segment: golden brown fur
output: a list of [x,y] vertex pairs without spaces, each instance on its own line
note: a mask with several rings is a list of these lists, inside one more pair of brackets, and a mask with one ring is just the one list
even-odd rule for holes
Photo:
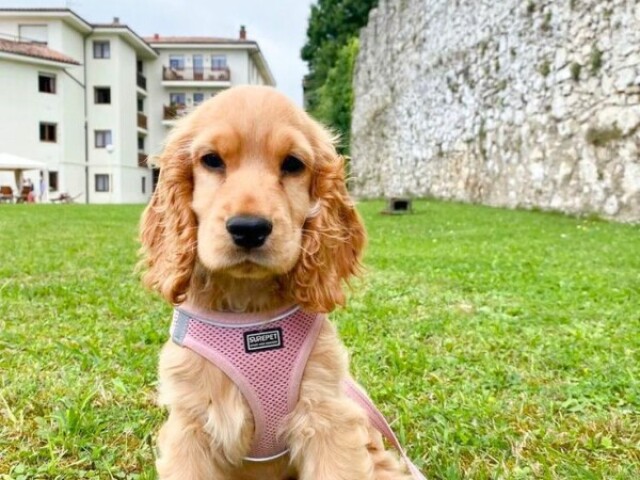
[[[174,305],[186,301],[203,309],[260,312],[296,303],[311,312],[329,312],[345,302],[343,283],[358,272],[360,255],[365,242],[364,228],[344,186],[343,159],[337,155],[330,134],[275,90],[265,87],[236,87],[208,101],[174,128],[159,159],[160,181],[143,216],[141,230],[143,249],[144,283]],[[252,479],[353,480],[410,478],[393,454],[385,451],[379,433],[370,427],[365,413],[342,392],[341,382],[348,374],[348,358],[332,324],[325,322],[302,378],[299,402],[281,430],[290,448],[290,455],[268,463],[252,464],[243,461],[251,446],[253,427],[252,412],[236,386],[216,367],[193,352],[167,342],[160,357],[160,402],[169,407],[169,418],[159,433],[157,467],[161,479]],[[225,229],[225,220],[236,215],[258,215],[272,220],[273,230],[266,245],[249,253],[235,247]],[[282,161],[290,154],[304,162],[304,171],[291,175],[282,172]],[[225,170],[212,170],[203,165],[200,158],[214,152],[224,160]]]

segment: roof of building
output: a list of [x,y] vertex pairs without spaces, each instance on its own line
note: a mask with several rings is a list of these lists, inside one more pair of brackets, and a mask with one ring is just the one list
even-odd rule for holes
[[67,8],[59,7],[50,7],[52,8],[46,7],[1,7],[0,11],[15,12],[67,12],[72,13],[77,16],[73,11]]
[[153,49],[153,47],[127,25],[119,22],[119,19],[115,18],[113,22],[109,23],[92,24],[94,31],[103,33],[106,32],[115,33],[123,36],[125,40],[131,46],[140,54],[143,54],[145,58],[157,58],[157,51]]
[[255,44],[256,42],[252,40],[244,40],[237,38],[228,38],[204,36],[165,36],[155,35],[151,36],[143,37],[146,42],[150,44],[231,44],[229,43],[237,44]]
[[[270,84],[275,85],[275,80],[263,55],[256,41],[244,38],[231,38],[204,36],[163,36],[156,34],[152,36],[141,37],[126,25],[120,23],[117,17],[110,23],[97,23],[91,24],[68,8],[0,8],[0,16],[4,16],[19,13],[31,16],[54,15],[61,17],[86,32],[95,31],[105,33],[117,33],[123,35],[126,41],[139,53],[148,58],[158,57],[158,49],[170,48],[174,45],[225,45],[230,48],[241,49],[248,49],[258,67]],[[73,59],[64,55],[37,44],[26,44],[22,42],[10,42],[20,44],[30,47],[21,52],[9,52],[21,55],[25,55],[72,64],[79,64]],[[243,26],[240,33],[240,37],[246,36],[246,31]],[[8,51],[0,48],[0,52]]]
[[8,40],[0,38],[0,52],[2,52],[19,55],[65,63],[72,65],[81,65],[75,59],[51,49],[41,44],[30,42],[23,42]]
[[69,22],[81,31],[86,32],[91,31],[92,27],[90,23],[85,20],[73,11],[67,8],[0,8],[0,15],[10,15],[18,13],[28,16],[35,17],[47,16],[51,15]]

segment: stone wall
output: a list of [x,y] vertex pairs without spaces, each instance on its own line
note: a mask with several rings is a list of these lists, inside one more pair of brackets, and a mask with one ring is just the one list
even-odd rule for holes
[[640,0],[381,0],[360,35],[361,47],[354,78],[355,102],[352,127],[352,173],[356,195],[367,197],[407,195],[438,197],[500,206],[550,209],[573,213],[595,213],[625,221],[640,221]]

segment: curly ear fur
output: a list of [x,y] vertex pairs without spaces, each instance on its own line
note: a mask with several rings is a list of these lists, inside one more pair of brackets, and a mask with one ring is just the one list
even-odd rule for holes
[[325,141],[317,149],[321,160],[315,169],[311,193],[319,205],[319,214],[307,220],[304,227],[300,259],[289,276],[291,292],[299,304],[310,311],[329,312],[339,305],[344,305],[345,301],[343,282],[361,271],[360,257],[366,243],[366,233],[360,217],[346,189],[344,169],[344,158],[336,153],[332,140],[324,132],[318,136]]
[[150,203],[143,213],[140,229],[142,259],[139,265],[144,269],[143,282],[147,287],[160,293],[169,302],[176,304],[183,302],[189,284],[196,257],[197,225],[196,219],[190,205],[192,199],[193,181],[192,168],[188,150],[188,137],[178,126],[169,138],[165,149],[157,161],[160,168],[160,177]]

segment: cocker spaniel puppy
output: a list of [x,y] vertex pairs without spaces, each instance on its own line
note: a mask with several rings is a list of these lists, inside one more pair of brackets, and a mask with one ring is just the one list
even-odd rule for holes
[[169,417],[159,433],[157,468],[161,479],[199,480],[210,479],[266,479],[349,480],[413,478],[395,454],[385,451],[375,413],[368,412],[364,394],[349,379],[347,354],[325,314],[346,302],[342,283],[360,270],[359,258],[365,242],[365,230],[345,187],[342,158],[335,151],[332,136],[285,97],[268,87],[235,87],[202,104],[174,128],[158,161],[161,177],[141,223],[143,282],[176,307],[170,338],[160,356],[160,402],[169,408]]

